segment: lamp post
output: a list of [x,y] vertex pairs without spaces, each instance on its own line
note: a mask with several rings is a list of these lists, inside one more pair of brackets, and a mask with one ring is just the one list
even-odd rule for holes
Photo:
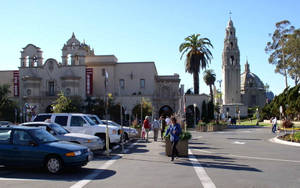
[[256,125],[259,125],[259,110],[260,109],[256,108],[256,115],[257,121]]
[[124,137],[123,122],[123,116],[122,109],[123,111],[123,106],[124,105],[120,104],[120,114],[121,128],[121,141],[122,153],[124,153]]
[[240,110],[238,110],[238,119],[240,125]]
[[196,125],[196,110],[197,104],[195,103],[193,104],[194,108],[194,128]]

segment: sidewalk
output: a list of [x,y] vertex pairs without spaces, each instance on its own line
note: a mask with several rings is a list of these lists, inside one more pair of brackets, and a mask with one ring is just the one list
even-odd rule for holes
[[98,180],[93,181],[88,187],[101,187],[99,186],[108,187],[141,187],[145,188],[149,187],[189,187],[194,188],[196,184],[198,188],[200,183],[200,182],[194,170],[192,165],[187,158],[182,158],[176,159],[172,163],[170,157],[165,156],[165,145],[163,141],[159,138],[157,142],[154,142],[152,135],[154,134],[150,134],[149,142],[146,143],[144,140],[137,140],[137,141],[130,150],[114,163],[109,169],[117,173],[104,181]]

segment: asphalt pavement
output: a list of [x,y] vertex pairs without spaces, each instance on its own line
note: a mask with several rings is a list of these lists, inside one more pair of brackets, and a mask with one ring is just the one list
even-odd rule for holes
[[276,135],[271,133],[270,128],[266,128],[246,127],[248,128],[236,128],[218,132],[198,132],[192,131],[193,136],[189,144],[190,154],[188,158],[179,158],[172,162],[169,157],[165,156],[164,149],[164,142],[160,141],[154,142],[152,138],[148,143],[142,140],[137,140],[126,144],[125,154],[121,153],[121,148],[116,148],[109,158],[103,154],[96,154],[94,159],[86,166],[82,168],[65,170],[62,174],[56,175],[51,175],[40,169],[29,169],[0,167],[0,187],[48,187],[62,188],[69,187],[75,188],[84,187],[147,187],[168,188],[185,187],[213,187],[230,188],[234,187],[265,188],[298,188],[300,184],[300,160],[299,156],[300,152],[300,147],[282,145],[268,141]]

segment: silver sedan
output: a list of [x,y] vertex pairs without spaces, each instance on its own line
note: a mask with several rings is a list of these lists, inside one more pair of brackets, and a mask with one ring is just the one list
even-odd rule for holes
[[102,149],[104,148],[104,144],[102,140],[99,137],[85,134],[77,133],[71,133],[58,124],[54,123],[46,122],[30,122],[21,124],[22,126],[39,127],[46,129],[46,130],[60,140],[67,141],[83,145],[87,147],[91,150],[97,150]]

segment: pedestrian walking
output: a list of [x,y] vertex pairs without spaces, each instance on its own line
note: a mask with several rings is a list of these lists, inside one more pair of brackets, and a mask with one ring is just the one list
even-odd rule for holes
[[143,125],[141,133],[142,140],[145,140],[146,131]]
[[176,118],[174,117],[173,117],[171,119],[171,124],[167,130],[166,133],[166,135],[170,134],[170,139],[172,146],[172,152],[171,161],[174,161],[174,157],[177,156],[178,156],[178,152],[176,147],[179,140],[179,136],[180,136],[182,130],[181,129],[180,125],[176,122]]
[[146,116],[144,122],[143,121],[143,126],[146,132],[146,142],[148,142],[149,134],[149,133],[151,126],[149,120],[149,116]]
[[152,126],[154,133],[154,141],[157,141],[158,136],[158,132],[160,127],[159,121],[155,118],[154,119]]
[[161,139],[163,140],[165,130],[166,126],[166,122],[164,117],[162,115],[160,118],[160,124],[161,128],[160,126],[161,130]]
[[275,133],[277,129],[277,120],[276,115],[272,120],[272,132]]
[[167,116],[165,120],[166,121],[166,125],[169,126],[171,123],[171,119]]

